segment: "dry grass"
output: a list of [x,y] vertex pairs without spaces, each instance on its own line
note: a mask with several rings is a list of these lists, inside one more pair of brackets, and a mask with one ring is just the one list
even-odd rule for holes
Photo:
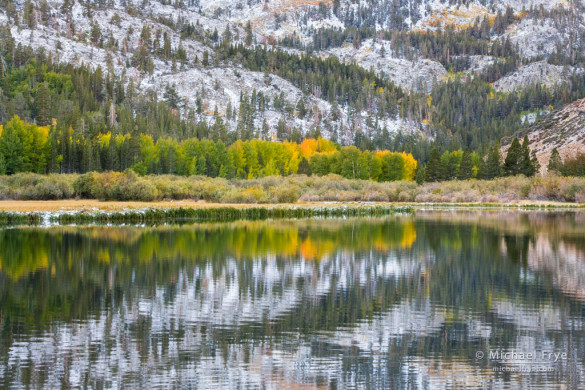
[[508,203],[492,204],[476,202],[464,203],[424,203],[402,202],[367,202],[363,201],[349,202],[326,202],[322,201],[310,202],[300,202],[292,204],[266,204],[260,205],[251,203],[243,204],[209,203],[202,201],[183,200],[179,201],[160,201],[148,202],[126,201],[102,201],[90,199],[82,199],[78,200],[32,201],[5,200],[0,201],[0,212],[15,212],[22,213],[45,212],[87,212],[91,213],[104,212],[117,212],[148,209],[156,209],[160,210],[178,208],[188,209],[221,208],[229,207],[240,208],[267,208],[298,207],[302,208],[321,207],[331,208],[338,207],[358,207],[362,205],[395,206],[408,206],[416,208],[427,208],[431,205],[435,208],[456,208],[460,209],[493,207],[520,208],[575,208],[575,203],[547,201],[538,201],[522,200]]
[[[5,200],[0,207],[0,211],[19,211],[17,207],[28,207],[32,210],[79,210],[81,206],[89,211],[95,210],[116,211],[121,207],[131,209],[150,207],[159,208],[192,208],[255,204],[315,204],[312,202],[380,202],[390,204],[398,203],[467,204],[489,204],[542,205],[585,204],[585,178],[573,177],[561,177],[527,178],[522,176],[501,178],[489,181],[479,180],[453,181],[418,185],[414,182],[403,181],[393,182],[378,182],[348,179],[335,175],[328,175],[323,177],[298,175],[283,177],[267,177],[250,180],[228,180],[217,178],[172,176],[168,175],[140,177],[131,172],[117,173],[110,173],[82,175],[48,175],[22,174],[11,176],[0,176],[0,199]],[[74,201],[69,199],[88,199],[81,201]]]

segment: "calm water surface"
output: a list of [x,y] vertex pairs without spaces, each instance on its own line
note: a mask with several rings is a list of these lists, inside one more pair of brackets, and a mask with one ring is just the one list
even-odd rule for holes
[[[385,218],[255,221],[177,225],[152,227],[112,226],[17,227],[0,230],[0,387],[90,387],[94,388],[159,387],[291,389],[314,388],[580,388],[585,385],[585,214],[567,213],[461,212],[426,212]],[[555,360],[548,352],[566,354]]]

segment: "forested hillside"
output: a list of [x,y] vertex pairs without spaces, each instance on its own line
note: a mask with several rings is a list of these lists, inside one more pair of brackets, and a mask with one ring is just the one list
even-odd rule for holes
[[[473,162],[472,177],[484,175],[480,169],[498,142],[506,143],[548,112],[585,97],[583,4],[531,3],[519,7],[513,2],[455,4],[408,1],[355,2],[338,0],[319,2],[280,0],[237,2],[226,1],[198,2],[38,0],[0,1],[0,123],[5,127],[0,137],[0,169],[9,174],[22,171],[49,172],[78,172],[133,169],[140,173],[201,174],[228,177],[254,177],[298,172],[339,173],[347,177],[386,180],[415,177],[416,170],[381,173],[391,163],[380,156],[411,156],[421,169],[436,153],[451,167],[436,180],[460,177],[461,158],[467,150]],[[324,168],[320,153],[308,156],[301,151],[304,140],[329,143],[333,160]],[[460,156],[448,164],[449,155]]]

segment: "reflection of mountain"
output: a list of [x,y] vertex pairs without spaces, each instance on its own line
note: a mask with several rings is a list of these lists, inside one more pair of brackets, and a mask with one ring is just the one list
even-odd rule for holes
[[[481,387],[488,379],[494,388],[534,385],[570,384],[585,380],[583,358],[578,356],[552,373],[528,378],[519,373],[505,376],[490,370],[494,362],[474,360],[474,352],[490,347],[505,349],[545,348],[562,351],[585,351],[585,325],[582,300],[570,290],[563,290],[554,275],[579,268],[569,257],[583,253],[570,230],[574,216],[536,218],[518,214],[504,221],[479,213],[474,222],[471,214],[449,220],[445,215],[367,219],[244,222],[147,228],[127,227],[81,227],[23,228],[0,231],[0,368],[0,386],[23,384],[26,379],[36,387],[60,387],[63,381],[72,386],[116,387],[163,386],[294,388],[342,387],[442,388]],[[547,260],[552,252],[558,261],[551,263]],[[18,248],[7,249],[11,242],[19,242]]]
[[528,265],[530,269],[536,272],[545,272],[550,275],[555,286],[567,294],[585,302],[585,235],[573,236],[573,240],[558,241],[553,241],[546,235],[537,235],[533,245],[530,246],[528,254]]

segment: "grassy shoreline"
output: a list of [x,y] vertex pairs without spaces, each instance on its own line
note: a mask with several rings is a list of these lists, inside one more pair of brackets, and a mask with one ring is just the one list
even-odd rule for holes
[[348,217],[367,216],[382,216],[400,213],[409,213],[413,211],[412,207],[404,205],[382,204],[356,202],[350,203],[289,204],[281,205],[259,205],[253,204],[233,205],[184,202],[158,202],[154,204],[148,204],[144,202],[103,202],[99,205],[104,207],[96,207],[96,202],[72,201],[33,202],[19,201],[0,201],[0,225],[30,224],[111,223],[152,223],[194,221],[230,221],[242,219],[251,220],[274,218]]
[[246,209],[285,209],[294,208],[298,209],[321,208],[340,208],[353,209],[362,207],[409,208],[416,210],[432,208],[437,209],[553,209],[564,210],[568,209],[585,210],[585,204],[565,202],[547,201],[532,201],[522,200],[503,203],[495,202],[393,202],[359,201],[342,202],[332,201],[303,202],[275,204],[267,204],[245,203],[241,204],[231,203],[210,203],[202,201],[179,200],[157,201],[152,202],[132,201],[103,201],[92,199],[70,199],[66,200],[32,201],[28,200],[0,200],[0,213],[26,214],[35,213],[107,213],[140,211],[150,209],[157,210],[180,209],[219,209],[223,208]]
[[509,203],[423,203],[401,202],[316,202],[280,204],[218,204],[189,201],[134,202],[85,200],[61,200],[59,201],[0,201],[0,225],[79,224],[122,224],[165,223],[191,221],[222,221],[290,218],[386,216],[401,213],[412,213],[417,211],[440,210],[498,210],[521,211],[585,211],[585,205],[562,202],[538,201],[524,201]]

